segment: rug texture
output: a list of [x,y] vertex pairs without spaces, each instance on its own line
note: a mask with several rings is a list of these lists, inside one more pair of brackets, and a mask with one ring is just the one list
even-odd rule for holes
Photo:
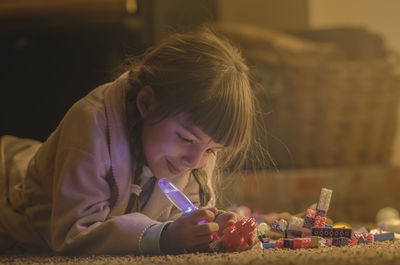
[[255,265],[259,264],[292,265],[297,264],[301,265],[322,264],[330,265],[355,264],[365,265],[376,264],[381,265],[400,264],[400,240],[394,241],[376,242],[368,244],[362,244],[354,246],[314,248],[315,249],[265,249],[257,248],[239,253],[203,253],[157,256],[145,256],[123,255],[116,256],[110,255],[83,256],[79,257],[67,256],[44,256],[22,255],[0,255],[0,264],[88,264],[117,264],[158,265],[177,264],[202,265],[224,264],[228,265],[243,264]]

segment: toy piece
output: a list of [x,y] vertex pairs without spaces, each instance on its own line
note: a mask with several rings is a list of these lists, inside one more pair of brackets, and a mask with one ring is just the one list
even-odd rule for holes
[[284,219],[279,219],[281,220],[276,220],[272,221],[271,226],[271,231],[274,232],[283,234],[284,232],[287,228],[287,221]]
[[293,240],[293,248],[311,248],[311,238],[296,238],[294,239]]
[[354,236],[357,240],[359,244],[362,243],[370,243],[374,242],[374,236],[373,234],[357,232],[358,231],[354,232]]
[[333,227],[336,228],[352,228],[351,225],[345,222],[337,222],[333,224]]
[[325,227],[326,217],[323,217],[319,215],[318,214],[315,218],[314,225],[313,227],[318,227],[322,228]]
[[283,240],[283,248],[289,248],[293,249],[294,247],[294,241],[293,239],[285,238]]
[[312,236],[311,239],[311,247],[314,248],[322,247],[326,247],[326,240],[324,238],[317,236]]
[[332,238],[332,245],[335,246],[344,246],[349,244],[351,240],[348,238],[344,237],[340,237],[338,238]]
[[364,236],[365,243],[370,243],[374,242],[374,236],[375,235],[371,234],[367,233],[369,234],[363,234],[363,238]]
[[333,242],[333,238],[325,238],[325,245],[330,247],[331,245],[332,247]]
[[386,233],[374,234],[374,241],[381,241],[394,240],[395,236],[394,237],[394,232],[388,232]]
[[279,238],[279,239],[275,241],[275,248],[283,248],[284,244],[283,238]]
[[237,250],[242,244],[246,242],[251,246],[252,240],[256,235],[257,224],[253,218],[244,218],[234,224],[229,226],[223,230],[223,236],[219,240],[223,248],[227,251],[232,252]]
[[172,182],[165,178],[163,178],[158,181],[158,184],[160,188],[170,201],[183,213],[188,213],[198,209],[185,195],[185,194],[178,189]]
[[354,246],[358,244],[358,241],[354,236],[350,241],[348,245],[350,246]]
[[324,188],[322,188],[320,196],[319,201],[317,204],[316,211],[316,216],[326,217],[326,215],[328,211],[332,194],[332,190]]
[[304,220],[303,227],[307,229],[311,229],[314,225],[315,219],[316,211],[312,209],[307,209],[306,214],[304,218]]
[[308,232],[309,230],[305,228],[304,227],[304,219],[299,217],[293,216],[290,219],[287,230],[287,233],[289,237],[298,238],[302,237],[302,233],[304,232]]
[[299,217],[293,216],[291,216],[288,226],[288,230],[294,230],[303,231],[302,226],[303,228],[304,223],[304,219]]
[[276,244],[274,243],[264,243],[262,244],[264,249],[266,249],[275,248],[276,246]]
[[314,236],[318,236],[326,238],[334,238],[345,237],[350,239],[352,236],[352,229],[346,228],[339,228],[323,227],[325,228],[317,227],[313,227],[311,231],[311,235]]
[[[269,237],[268,239],[266,235],[270,230],[270,226],[264,222],[263,222],[259,224],[258,223],[256,231],[258,239],[262,242],[265,243],[269,242]],[[268,240],[267,242],[265,241]]]

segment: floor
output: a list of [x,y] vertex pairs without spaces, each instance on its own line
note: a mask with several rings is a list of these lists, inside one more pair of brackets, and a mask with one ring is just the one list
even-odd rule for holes
[[239,264],[249,264],[253,265],[262,264],[287,265],[291,264],[324,264],[328,265],[357,264],[363,265],[376,264],[382,265],[391,264],[400,264],[400,240],[395,241],[377,242],[369,244],[362,244],[350,247],[330,247],[310,249],[299,249],[295,250],[289,249],[265,249],[257,248],[240,253],[211,253],[191,254],[156,256],[139,256],[127,255],[117,256],[103,255],[82,257],[48,256],[0,255],[0,264],[135,264],[140,265],[150,264],[154,265],[179,264],[201,265],[222,264],[232,265]]

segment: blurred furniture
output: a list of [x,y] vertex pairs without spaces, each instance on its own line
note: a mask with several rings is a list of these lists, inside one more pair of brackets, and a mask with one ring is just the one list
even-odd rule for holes
[[248,172],[238,175],[226,181],[231,185],[224,185],[225,189],[221,206],[228,206],[233,203],[237,205],[244,205],[261,213],[278,212],[289,212],[293,214],[301,212],[311,205],[317,203],[322,188],[333,189],[328,215],[335,221],[340,221],[360,223],[375,223],[375,216],[379,209],[390,206],[400,210],[400,167],[383,165],[364,165],[349,167],[293,169],[259,171],[254,173]]
[[[355,28],[320,31],[304,31],[295,35],[263,28],[240,24],[218,24],[219,30],[236,42],[242,47],[257,79],[263,88],[258,98],[262,98],[265,114],[266,133],[261,140],[278,168],[310,168],[351,166],[389,163],[392,151],[397,122],[397,109],[400,93],[400,79],[395,70],[398,65],[393,64],[388,58],[383,42],[378,36],[363,29]],[[356,47],[365,47],[356,52]],[[308,36],[300,39],[299,36]]]

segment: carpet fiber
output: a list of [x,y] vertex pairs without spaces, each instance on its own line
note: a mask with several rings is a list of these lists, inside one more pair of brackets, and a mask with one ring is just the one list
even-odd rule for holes
[[11,255],[0,255],[0,264],[105,264],[133,264],[143,265],[147,264],[156,265],[178,264],[201,265],[226,264],[232,265],[237,264],[249,264],[253,265],[262,264],[286,265],[301,264],[324,264],[331,265],[354,264],[366,265],[373,264],[385,265],[392,264],[400,264],[400,240],[395,241],[377,242],[369,244],[362,244],[350,247],[330,247],[311,249],[271,249],[265,250],[258,248],[240,253],[209,253],[155,256],[143,256],[123,255],[119,256],[101,255],[81,257],[49,256]]

